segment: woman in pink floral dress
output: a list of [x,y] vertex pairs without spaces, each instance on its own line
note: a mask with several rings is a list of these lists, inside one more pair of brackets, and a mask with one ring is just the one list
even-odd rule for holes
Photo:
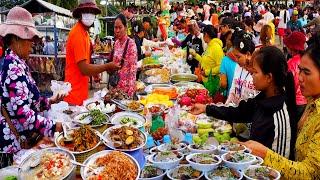
[[[50,100],[45,98],[41,97],[37,86],[31,75],[30,69],[24,60],[28,58],[32,48],[32,41],[34,37],[39,37],[40,33],[36,30],[30,13],[26,10],[20,7],[14,7],[9,11],[6,22],[0,25],[0,36],[4,37],[5,43],[8,47],[6,54],[0,61],[0,106],[5,110],[0,112],[0,153],[7,153],[11,154],[20,150],[21,146],[18,138],[13,132],[17,130],[19,138],[25,138],[25,134],[29,132],[37,132],[45,136],[53,136],[55,130],[61,130],[61,123],[56,123],[49,119],[42,116],[40,112],[49,108]],[[11,129],[4,116],[5,112],[9,115],[9,120],[16,130]]]
[[[136,90],[136,83],[137,63],[138,57],[137,52],[137,48],[134,40],[128,37],[127,34],[127,22],[125,16],[121,13],[116,19],[114,27],[114,33],[116,40],[114,44],[114,47],[113,62],[117,64],[121,64],[121,60],[124,55],[124,59],[123,64],[119,72],[120,79],[118,83],[116,88],[121,90],[126,93],[131,97],[133,96]],[[128,40],[128,46],[126,52],[125,50],[126,44]]]

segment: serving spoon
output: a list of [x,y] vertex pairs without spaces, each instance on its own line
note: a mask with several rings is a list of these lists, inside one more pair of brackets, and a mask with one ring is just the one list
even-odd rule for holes
[[88,165],[83,164],[73,160],[70,160],[71,163],[78,166],[85,167],[89,169],[95,174],[96,174],[96,175],[100,173],[103,167],[96,168],[96,169],[91,167]]

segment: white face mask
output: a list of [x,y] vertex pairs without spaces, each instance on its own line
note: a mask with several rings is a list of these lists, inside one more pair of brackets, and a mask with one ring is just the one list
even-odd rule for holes
[[82,18],[81,20],[84,25],[88,27],[92,26],[93,22],[94,24],[95,18],[95,14],[88,13],[84,13],[82,14]]

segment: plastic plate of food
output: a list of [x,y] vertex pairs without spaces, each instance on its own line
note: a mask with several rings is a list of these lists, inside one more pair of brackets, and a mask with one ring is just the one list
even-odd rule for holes
[[184,82],[195,81],[199,78],[197,76],[193,74],[184,73],[180,73],[178,74],[173,74],[171,77],[171,81],[176,82]]
[[0,179],[3,180],[18,180],[19,176],[18,173],[19,167],[15,166],[8,166],[8,167],[0,169],[0,173],[1,175]]
[[220,157],[216,155],[212,154],[200,153],[196,153],[186,156],[186,159],[188,162],[194,169],[205,172],[210,171],[218,167],[219,165],[222,161]]
[[244,177],[249,180],[262,179],[268,179],[275,180],[279,180],[281,176],[279,172],[278,171],[268,167],[264,166],[259,166],[255,165],[250,167],[244,171]]
[[[82,127],[71,130],[70,134],[70,138],[65,138],[65,137],[62,132],[56,137],[55,141],[55,145],[60,148],[68,151],[74,154],[80,154],[88,152],[94,149],[99,146],[100,142],[100,138],[96,135],[97,131],[93,129],[88,126],[82,126]],[[82,138],[85,137],[87,138]]]
[[99,127],[104,125],[110,123],[109,120],[110,117],[106,114],[102,112],[103,111],[97,109],[93,109],[88,112],[83,112],[76,115],[74,117],[72,121],[78,124],[83,125],[89,125],[92,127]]
[[167,174],[168,178],[172,180],[179,180],[184,179],[193,180],[197,180],[199,179],[203,176],[203,172],[200,171],[193,168],[189,165],[181,165],[177,167],[168,171]]
[[144,107],[140,102],[132,100],[122,100],[118,103],[122,104],[118,106],[121,110],[128,111],[137,112],[141,112],[144,108]]
[[239,171],[225,166],[219,166],[219,167],[211,171],[205,172],[205,176],[207,180],[216,180],[220,179],[235,180],[241,180],[243,178],[243,174]]
[[175,153],[171,151],[166,151],[162,152],[158,152],[154,153],[148,157],[148,161],[152,163],[155,166],[161,169],[171,169],[177,167],[182,159],[183,159],[183,154],[177,152]]
[[[128,179],[137,180],[140,175],[140,167],[137,161],[131,156],[121,152],[117,151],[104,150],[94,154],[87,158],[84,162],[85,165],[92,168],[85,167],[81,167],[80,171],[82,179],[86,180],[97,179]],[[93,168],[94,170],[96,173],[93,172]]]
[[238,152],[230,152],[222,155],[221,158],[225,165],[231,168],[233,168],[239,170],[243,170],[247,168],[251,165],[256,161],[256,157],[253,155],[248,153]]
[[146,136],[142,131],[137,128],[129,126],[123,125],[116,125],[106,129],[106,131],[102,135],[106,138],[107,142],[104,142],[106,146],[107,146],[112,149],[122,151],[135,151],[141,149],[144,145],[145,147],[147,137]]
[[116,105],[114,104],[106,103],[106,104],[102,101],[94,101],[96,102],[91,102],[86,105],[86,109],[89,111],[97,109],[106,114],[114,112],[116,108]]
[[167,171],[159,168],[151,164],[146,164],[142,170],[141,171],[139,180],[162,180],[166,174]]
[[26,158],[22,163],[19,168],[19,179],[29,180],[46,179],[68,179],[74,176],[76,166],[71,163],[71,160],[75,162],[75,156],[71,153],[65,150],[57,148],[48,148],[35,152]]
[[113,115],[110,119],[111,124],[118,125],[126,125],[136,127],[138,128],[143,127],[146,121],[145,117],[144,117],[139,114],[131,112],[125,111],[127,112],[119,112]]
[[173,85],[165,84],[150,84],[152,85],[148,85],[145,89],[145,92],[150,93],[148,94],[152,93],[153,89],[159,88],[170,89],[174,88],[174,86]]

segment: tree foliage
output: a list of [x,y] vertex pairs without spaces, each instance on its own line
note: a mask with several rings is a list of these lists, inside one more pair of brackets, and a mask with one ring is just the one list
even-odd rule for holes
[[0,0],[0,8],[2,7],[6,9],[10,9],[15,6],[18,5],[20,5],[27,1],[28,0]]

